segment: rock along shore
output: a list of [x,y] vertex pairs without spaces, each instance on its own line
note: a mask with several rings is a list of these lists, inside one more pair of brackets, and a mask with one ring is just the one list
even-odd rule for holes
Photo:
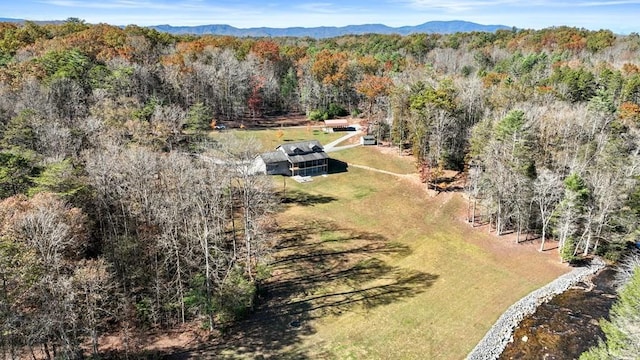
[[570,272],[561,276],[545,286],[532,292],[509,307],[500,317],[483,338],[467,356],[467,360],[497,360],[504,350],[508,343],[512,340],[513,332],[519,323],[528,315],[533,314],[539,305],[548,301],[556,295],[561,294],[572,286],[589,276],[594,274],[605,267],[604,262],[598,258],[594,258],[589,265],[582,267],[575,268]]

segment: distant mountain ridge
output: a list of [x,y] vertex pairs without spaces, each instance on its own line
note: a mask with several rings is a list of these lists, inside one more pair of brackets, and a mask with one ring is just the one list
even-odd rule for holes
[[[226,35],[240,37],[301,37],[326,38],[347,35],[378,34],[392,34],[407,35],[417,33],[429,33],[449,34],[459,32],[494,32],[498,30],[508,30],[513,28],[505,25],[484,25],[466,21],[454,20],[452,21],[432,21],[414,26],[391,27],[381,24],[374,24],[352,25],[341,27],[298,27],[276,28],[267,27],[245,28],[238,28],[224,24],[215,24],[195,26],[154,25],[148,27],[159,31],[177,35],[184,34],[203,35],[207,34],[216,35]],[[25,19],[5,18],[0,18],[0,22],[24,23]],[[53,23],[61,23],[65,20],[47,20],[43,21],[33,21],[40,24]]]
[[[41,25],[50,24],[58,24],[63,23],[66,21],[64,20],[28,20],[31,21],[37,24]],[[8,18],[4,18],[0,17],[0,22],[15,23],[17,23],[21,24],[27,21],[29,21],[24,19]]]
[[505,25],[485,25],[464,21],[456,20],[452,21],[431,21],[415,26],[391,27],[381,24],[352,25],[341,27],[299,27],[277,28],[264,27],[250,28],[237,28],[229,25],[219,24],[192,26],[178,26],[164,25],[148,26],[159,31],[173,34],[216,35],[226,35],[240,37],[301,37],[326,38],[347,35],[376,34],[392,34],[407,35],[417,33],[432,33],[449,34],[459,32],[494,32],[502,29],[507,30],[513,28]]

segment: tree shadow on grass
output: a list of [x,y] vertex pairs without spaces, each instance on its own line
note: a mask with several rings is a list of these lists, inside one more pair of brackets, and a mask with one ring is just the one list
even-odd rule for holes
[[315,333],[314,320],[331,315],[338,315],[352,311],[365,311],[415,296],[425,291],[437,281],[438,275],[400,268],[389,264],[384,260],[390,257],[410,255],[411,249],[405,245],[391,242],[382,235],[346,229],[337,229],[331,223],[313,222],[281,229],[280,234],[281,241],[274,255],[272,276],[260,286],[257,306],[253,314],[229,330],[228,335],[219,341],[191,351],[183,352],[176,359],[197,358],[226,359],[249,358],[308,359],[314,356],[301,346],[302,338]]
[[332,202],[338,199],[334,198],[336,197],[321,195],[311,194],[303,191],[295,190],[289,190],[285,191],[281,191],[280,194],[282,203],[285,204],[307,206],[311,206],[319,204],[324,204]]

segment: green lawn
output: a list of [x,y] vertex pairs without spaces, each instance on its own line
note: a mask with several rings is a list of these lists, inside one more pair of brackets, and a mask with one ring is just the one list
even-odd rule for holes
[[[233,135],[243,138],[252,138],[259,142],[263,151],[270,151],[274,149],[279,145],[286,142],[294,142],[314,139],[325,145],[347,134],[342,132],[332,133],[326,133],[319,127],[285,127],[280,129],[242,130],[229,130],[221,132],[213,132],[209,135],[214,139],[222,136]],[[367,166],[400,174],[411,174],[416,172],[415,162],[414,158],[409,156],[399,157],[392,154],[386,154],[373,147],[358,147],[351,149],[329,153],[330,157],[344,162]]]
[[[465,204],[460,194],[444,193],[434,198],[428,198],[422,187],[397,177],[350,167],[348,172],[314,178],[313,182],[302,184],[287,179],[283,210],[278,216],[279,246],[273,255],[272,276],[263,286],[263,303],[237,336],[238,341],[226,345],[221,353],[224,358],[250,358],[261,357],[300,359],[463,359],[504,310],[527,293],[549,282],[568,269],[558,264],[555,255],[538,253],[533,246],[516,246],[479,229],[472,229],[463,222]],[[283,186],[282,177],[273,180],[280,190]],[[378,162],[384,167],[390,166],[391,158]]]
[[408,156],[400,157],[393,154],[387,154],[380,151],[374,146],[362,146],[346,150],[330,153],[330,157],[344,162],[371,167],[399,174],[411,174],[416,173],[415,158]]
[[[250,318],[232,331],[233,337],[199,353],[201,357],[235,359],[271,358],[300,359],[463,359],[507,307],[531,291],[542,286],[567,271],[554,254],[539,254],[534,246],[521,246],[488,233],[485,229],[472,229],[464,221],[465,202],[458,193],[443,193],[433,198],[428,196],[423,185],[404,178],[350,166],[346,172],[314,177],[312,182],[300,184],[289,178],[273,177],[282,202],[274,236],[278,242],[271,266],[272,276],[262,285],[259,306]],[[384,153],[372,147],[360,147],[329,154],[333,159],[402,174],[416,173],[413,159]],[[314,138],[326,144],[342,134],[326,134],[318,129],[286,129],[279,139],[277,130],[235,131],[240,136],[254,136],[267,151],[283,141],[297,141]]]
[[209,135],[214,138],[222,136],[226,134],[233,134],[242,138],[253,138],[260,143],[263,151],[269,151],[273,150],[279,145],[286,142],[294,142],[314,139],[319,141],[324,145],[341,137],[345,133],[326,133],[319,127],[285,127],[278,129],[240,130],[242,129],[227,130],[220,132],[213,132]]

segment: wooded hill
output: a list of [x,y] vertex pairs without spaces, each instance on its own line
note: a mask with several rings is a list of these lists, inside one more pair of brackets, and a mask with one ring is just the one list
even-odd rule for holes
[[411,149],[425,181],[435,187],[444,168],[465,171],[473,221],[489,222],[498,233],[515,232],[557,241],[564,261],[596,253],[614,260],[638,239],[640,142],[640,36],[563,27],[538,30],[506,30],[452,34],[374,35],[345,36],[320,40],[308,38],[238,38],[223,36],[176,36],[136,26],[89,25],[75,18],[62,24],[0,23],[0,246],[0,318],[0,349],[9,356],[20,357],[20,351],[40,351],[48,356],[80,357],[80,344],[91,339],[95,350],[100,332],[139,327],[170,327],[193,318],[204,319],[209,329],[230,323],[251,306],[269,248],[273,192],[268,179],[249,175],[239,166],[259,150],[246,141],[213,142],[205,136],[211,127],[231,120],[248,126],[264,116],[303,112],[315,121],[349,113],[369,122],[371,131],[401,149]]
[[192,26],[181,26],[159,25],[149,27],[159,31],[178,35],[182,34],[205,35],[227,35],[239,37],[281,37],[285,36],[295,37],[327,38],[348,35],[379,34],[392,34],[407,35],[417,33],[428,33],[449,34],[459,32],[469,32],[473,31],[492,32],[501,29],[511,29],[503,25],[484,25],[463,21],[432,21],[414,26],[391,27],[380,24],[351,25],[340,27],[327,26],[319,27],[300,27],[278,28],[263,27],[257,28],[237,28],[229,25],[219,24]]

